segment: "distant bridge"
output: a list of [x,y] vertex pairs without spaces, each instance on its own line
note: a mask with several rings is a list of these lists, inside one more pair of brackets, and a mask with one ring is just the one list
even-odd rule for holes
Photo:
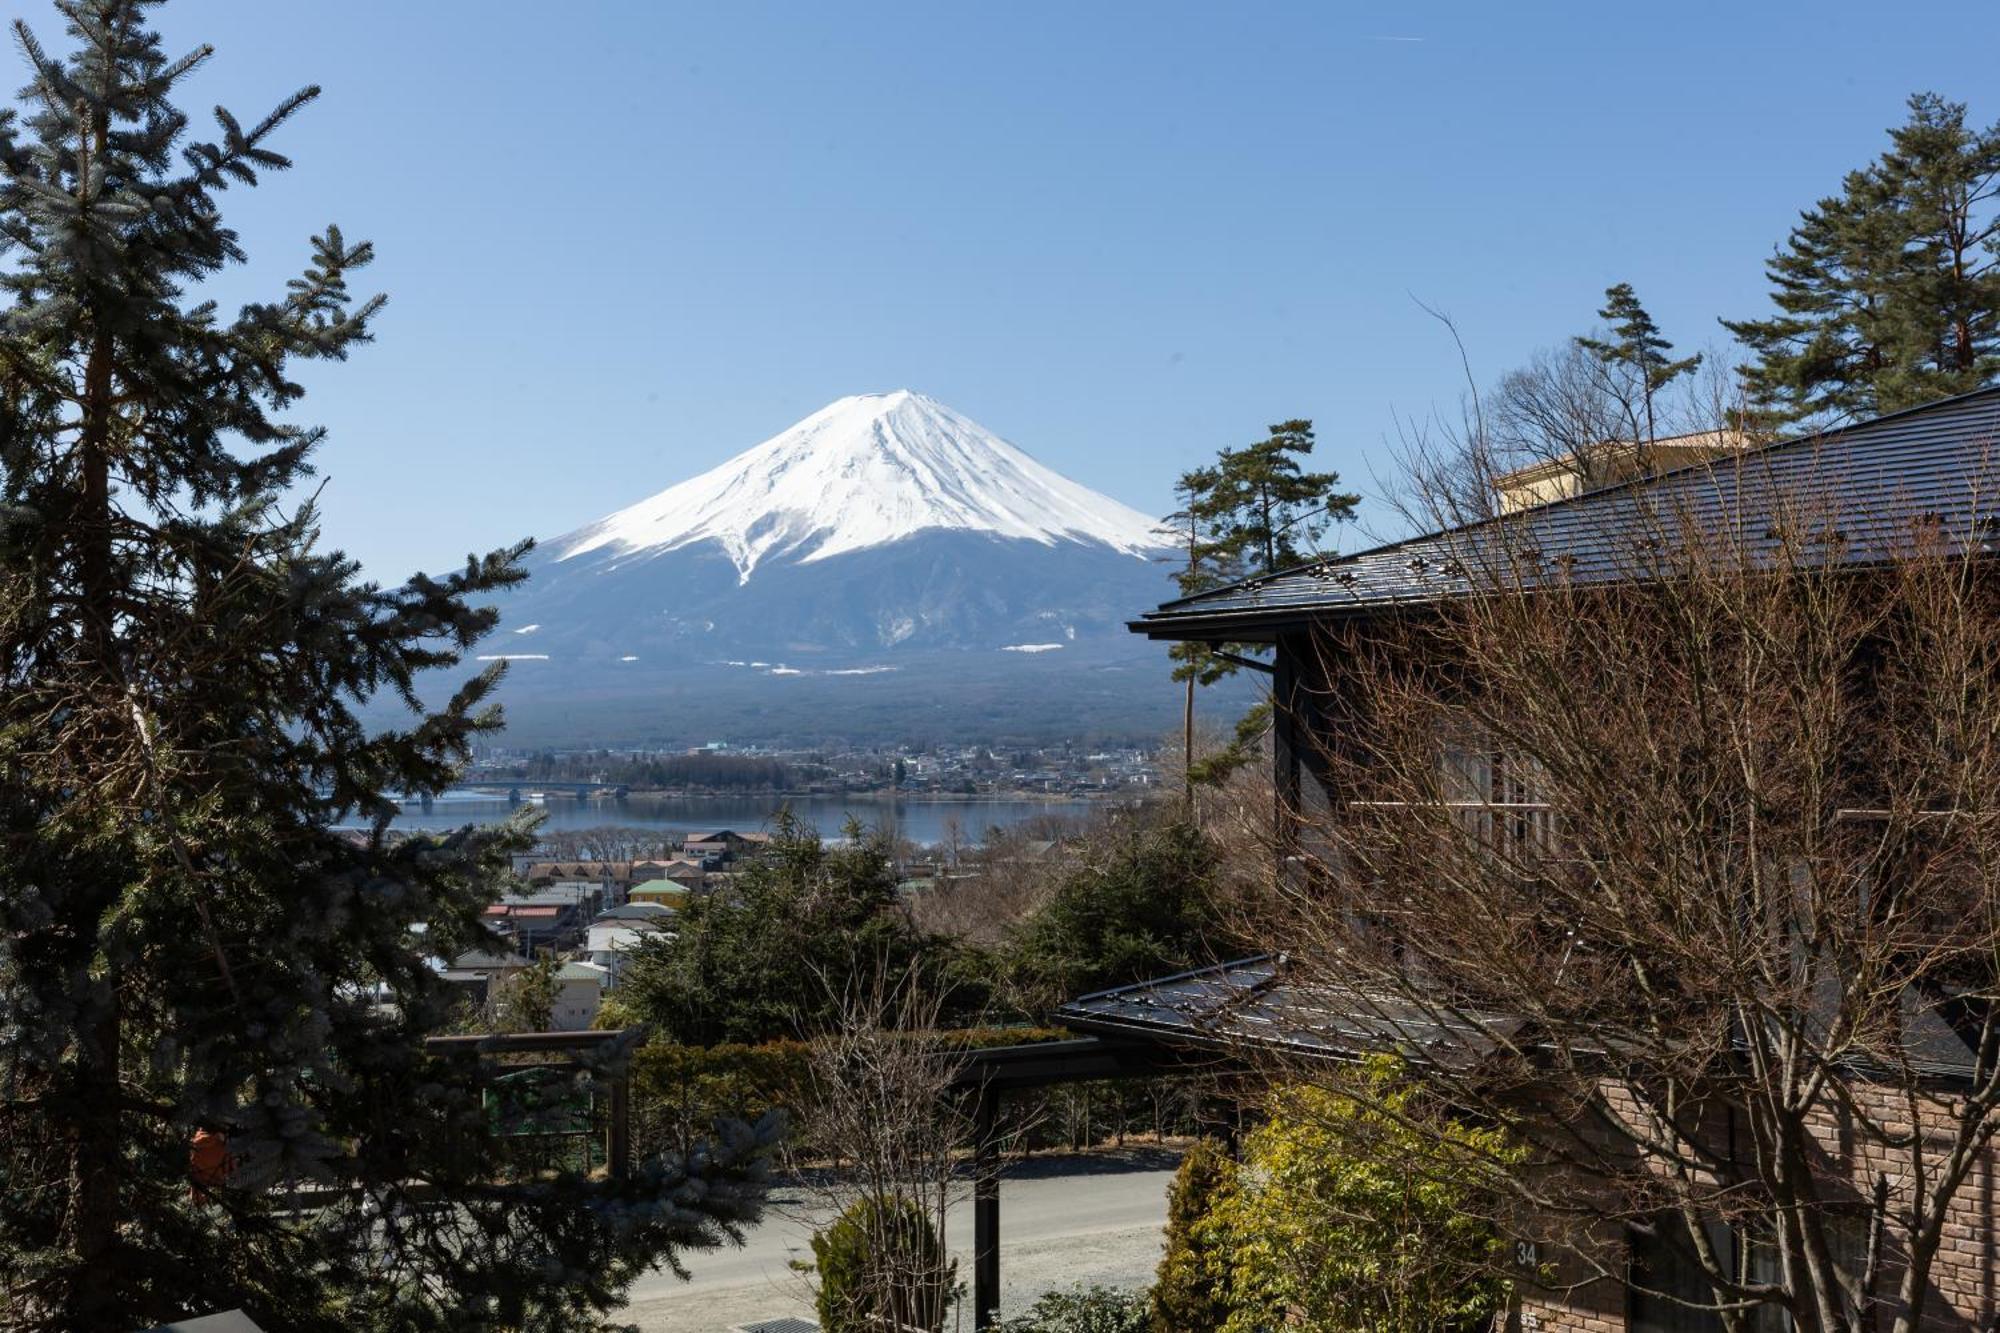
[[530,792],[555,793],[570,793],[580,797],[603,793],[620,799],[630,794],[629,785],[597,782],[518,780],[493,780],[475,779],[462,784],[464,789],[496,792],[503,796],[517,791],[524,797]]

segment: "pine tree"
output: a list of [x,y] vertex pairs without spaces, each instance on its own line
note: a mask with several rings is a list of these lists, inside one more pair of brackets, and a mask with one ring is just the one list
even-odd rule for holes
[[[430,960],[478,945],[490,885],[528,825],[397,840],[386,836],[395,791],[441,792],[498,714],[487,703],[499,672],[481,672],[433,712],[415,694],[418,673],[454,665],[496,618],[473,600],[518,581],[526,543],[385,589],[317,540],[313,506],[283,500],[309,474],[322,432],[291,421],[295,362],[340,359],[368,339],[383,300],[349,293],[372,251],[329,225],[280,299],[224,315],[200,288],[245,253],[220,213],[223,194],[290,165],[272,146],[277,130],[317,94],[307,87],[250,124],[217,110],[218,136],[199,141],[169,98],[211,49],[170,60],[146,20],[157,0],[58,0],[73,51],[59,60],[17,22],[30,76],[20,113],[0,118],[0,672],[0,1181],[0,1328],[119,1332],[234,1305],[287,1330],[594,1327],[632,1276],[752,1214],[760,1139],[743,1131],[705,1165],[713,1187],[691,1206],[687,1166],[655,1161],[621,1182],[501,1181],[476,1073],[439,1067],[421,1045],[453,1007]],[[408,726],[369,733],[355,710],[384,689],[413,711]],[[224,1135],[230,1168],[190,1185],[190,1142]],[[314,1211],[284,1207],[304,1185],[327,1187]],[[358,815],[373,833],[349,839],[332,826]]]
[[1675,380],[1694,371],[1701,364],[1701,354],[1679,359],[1669,357],[1674,345],[1665,338],[1629,283],[1619,283],[1605,290],[1606,303],[1598,312],[1613,336],[1605,339],[1578,336],[1576,345],[1593,355],[1602,367],[1614,376],[1615,391],[1624,403],[1632,435],[1649,446],[1656,437],[1655,397]]
[[[1186,597],[1226,585],[1241,575],[1241,559],[1218,538],[1216,496],[1220,482],[1219,469],[1212,466],[1189,470],[1181,476],[1174,489],[1182,507],[1166,518],[1162,531],[1175,539],[1185,563],[1173,575],[1177,589]],[[1171,678],[1184,683],[1183,740],[1184,790],[1190,803],[1195,789],[1195,702],[1197,686],[1207,687],[1235,672],[1237,667],[1213,645],[1189,641],[1171,644],[1168,656],[1174,664]]]
[[[1304,562],[1328,527],[1352,518],[1359,496],[1338,492],[1338,473],[1306,473],[1301,462],[1313,449],[1316,437],[1310,420],[1294,419],[1272,425],[1265,440],[1219,452],[1217,464],[1185,473],[1176,489],[1184,504],[1173,522],[1188,532],[1189,564],[1179,580],[1184,594],[1201,591],[1248,576],[1273,573]],[[1192,760],[1192,698],[1190,694],[1186,724],[1189,786],[1223,781],[1250,760],[1269,725],[1271,709],[1268,699],[1254,706],[1236,725],[1230,744],[1199,764]],[[1247,645],[1185,645],[1176,656],[1175,678],[1207,685],[1234,673]]]
[[1863,418],[1985,385],[2000,365],[2000,130],[1967,127],[1965,106],[1927,93],[1911,97],[1909,122],[1891,132],[1891,146],[1875,163],[1846,175],[1841,192],[1808,210],[1766,267],[1778,313],[1766,319],[1723,322],[1756,356],[1743,373],[1744,386],[1770,423]]
[[1062,876],[1033,911],[1009,932],[1005,967],[1031,1011],[1064,999],[1198,966],[1222,955],[1228,939],[1216,881],[1220,847],[1190,820],[1131,821],[1108,830],[1083,861]]
[[1295,419],[1271,425],[1267,439],[1220,453],[1214,483],[1205,500],[1205,510],[1217,525],[1212,554],[1255,564],[1264,574],[1301,563],[1330,524],[1350,517],[1360,497],[1336,492],[1338,474],[1303,472],[1300,461],[1311,453],[1316,439],[1311,421]]

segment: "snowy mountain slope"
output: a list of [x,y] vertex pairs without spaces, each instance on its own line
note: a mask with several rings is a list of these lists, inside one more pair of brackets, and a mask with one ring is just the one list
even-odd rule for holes
[[536,625],[534,631],[497,636],[495,653],[550,655],[551,661],[579,664],[636,655],[642,660],[696,661],[759,657],[805,665],[815,661],[873,663],[889,654],[932,650],[995,651],[1025,643],[1064,643],[1073,655],[1127,654],[1141,645],[1123,629],[1125,622],[1174,594],[1165,566],[1094,544],[1054,544],[953,530],[927,530],[909,537],[820,560],[764,563],[747,583],[714,543],[702,543],[600,568],[576,569],[554,559],[535,570],[526,589],[510,598],[505,626]]
[[907,390],[843,398],[708,472],[683,482],[550,543],[557,563],[595,554],[606,564],[713,541],[727,556],[744,584],[766,560],[784,557],[803,563],[888,544],[931,530],[966,531],[1051,545],[1061,542],[1095,543],[1139,559],[1163,545],[1154,521],[1043,466],[1018,448],[934,399]]
[[1125,622],[1175,594],[1159,537],[1145,515],[1063,477],[948,407],[909,391],[844,398],[716,468],[542,545],[529,560],[530,581],[502,601],[503,630],[485,651],[514,660],[501,694],[516,727],[550,738],[589,716],[598,739],[613,739],[623,709],[657,735],[662,713],[763,718],[773,734],[868,735],[900,706],[952,731],[954,716],[1032,718],[1052,734],[1091,734],[1111,717],[1164,723],[1174,704],[1162,650],[1125,632]]

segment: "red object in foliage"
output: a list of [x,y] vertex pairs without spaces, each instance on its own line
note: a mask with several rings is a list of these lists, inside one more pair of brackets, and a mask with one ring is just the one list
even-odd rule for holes
[[190,1175],[197,1193],[225,1185],[234,1164],[228,1154],[226,1135],[203,1127],[196,1132],[192,1141],[189,1161]]

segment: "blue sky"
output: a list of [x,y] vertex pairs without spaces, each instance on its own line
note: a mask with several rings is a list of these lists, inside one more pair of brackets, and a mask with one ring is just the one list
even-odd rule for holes
[[[327,94],[283,134],[297,169],[231,201],[253,265],[217,291],[228,302],[276,287],[327,220],[378,244],[374,282],[392,295],[375,343],[346,364],[310,370],[305,414],[333,428],[322,462],[327,535],[387,579],[520,536],[556,534],[703,469],[842,394],[911,386],[941,398],[1078,479],[1146,510],[1164,510],[1179,471],[1287,416],[1314,417],[1326,461],[1369,490],[1399,416],[1455,410],[1463,382],[1454,348],[1415,297],[1451,312],[1482,381],[1589,324],[1606,284],[1629,280],[1683,348],[1721,340],[1715,317],[1763,310],[1762,261],[1801,209],[1878,151],[1907,94],[1931,88],[2000,119],[1990,87],[2000,8],[1944,2],[1905,19],[1876,4],[1571,4],[819,3],[461,0],[174,0],[158,13],[170,46],[218,45],[187,99],[253,116],[300,83],[321,82]],[[8,0],[50,39],[59,40],[52,9]]]

